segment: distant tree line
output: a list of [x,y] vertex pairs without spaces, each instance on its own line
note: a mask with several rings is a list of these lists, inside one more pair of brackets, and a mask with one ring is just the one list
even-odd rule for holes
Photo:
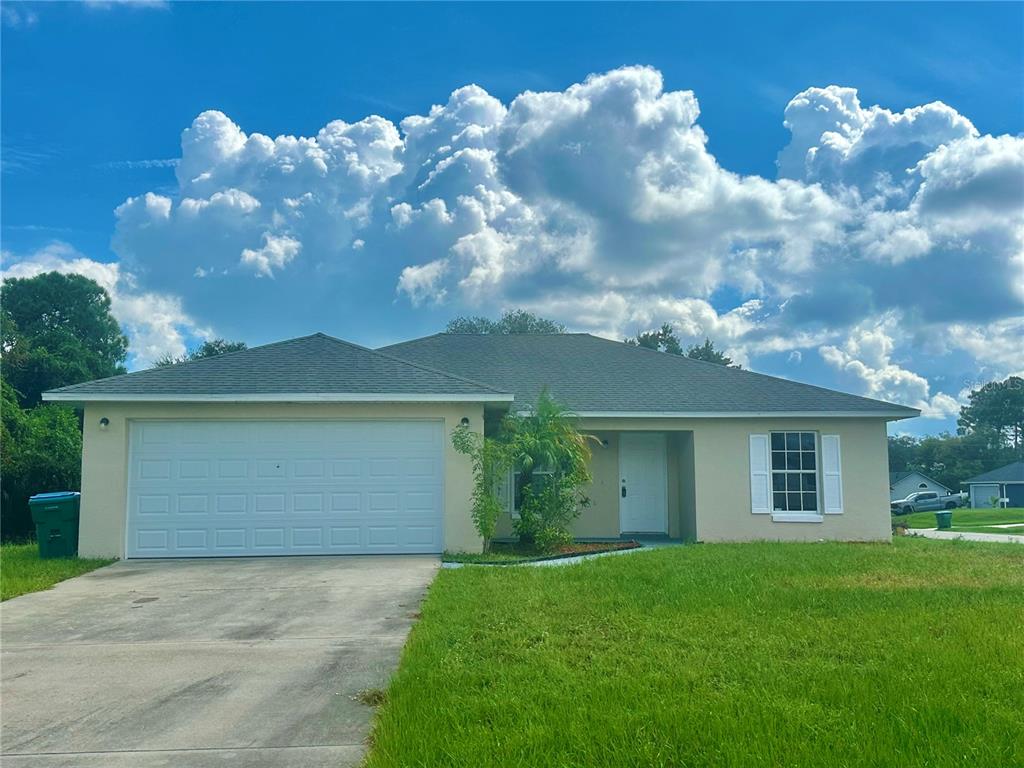
[[1023,459],[1022,432],[1024,428],[1024,379],[1012,376],[1002,381],[990,382],[970,393],[967,404],[961,408],[956,434],[946,433],[920,438],[902,436],[889,438],[889,466],[891,472],[918,470],[955,491],[960,490],[960,483],[974,476]]
[[[31,537],[33,528],[27,502],[31,494],[80,488],[81,450],[81,412],[66,405],[41,402],[43,391],[125,373],[129,342],[111,311],[110,297],[102,287],[87,277],[50,272],[30,278],[7,279],[0,286],[0,391],[0,536],[6,541]],[[159,360],[156,365],[167,365],[245,348],[244,343],[209,340],[180,358]]]

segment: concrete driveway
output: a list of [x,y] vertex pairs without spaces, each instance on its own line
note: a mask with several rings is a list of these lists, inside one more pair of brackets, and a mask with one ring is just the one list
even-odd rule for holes
[[5,767],[231,766],[320,768],[359,764],[374,710],[354,698],[361,691],[384,686],[394,669],[423,596],[438,567],[438,558],[429,556],[372,556],[148,561],[121,562],[61,584],[50,591],[14,598],[0,606],[0,648],[2,652],[0,747]]

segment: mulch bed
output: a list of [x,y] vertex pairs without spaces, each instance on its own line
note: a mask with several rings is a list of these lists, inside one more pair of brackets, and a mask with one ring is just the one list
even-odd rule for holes
[[535,550],[521,550],[517,544],[495,543],[492,547],[493,551],[499,551],[509,554],[520,555],[523,559],[516,561],[476,561],[476,564],[513,565],[522,562],[530,562],[561,559],[583,555],[640,548],[642,544],[631,540],[618,542],[578,542],[560,547],[552,552],[542,553]]

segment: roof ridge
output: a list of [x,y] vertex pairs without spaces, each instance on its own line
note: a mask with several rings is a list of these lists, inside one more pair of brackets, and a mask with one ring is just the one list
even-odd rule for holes
[[731,375],[742,374],[774,380],[783,380],[795,385],[833,394],[840,394],[850,397],[878,404],[915,411],[920,411],[907,405],[898,404],[841,391],[784,377],[767,374],[752,370],[739,367],[735,367],[689,357],[685,354],[678,355],[667,353],[638,345],[632,345],[625,342],[619,342],[592,334],[583,334],[598,340],[608,343],[665,356],[669,359],[681,360],[689,363],[715,367],[722,370],[732,371]]
[[391,360],[457,381],[474,385],[496,394],[512,394],[475,380],[453,374],[440,369],[434,368],[374,349],[366,347],[327,334],[320,333],[314,334],[335,342],[376,355],[385,359]]

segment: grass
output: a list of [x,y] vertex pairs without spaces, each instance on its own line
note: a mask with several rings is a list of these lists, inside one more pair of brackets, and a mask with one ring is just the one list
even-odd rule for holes
[[1024,765],[1021,713],[1024,709],[1024,554],[1018,545],[899,538],[892,544],[713,544],[661,549],[556,568],[442,570],[432,585],[376,720],[368,768],[403,766],[681,766],[821,768],[997,766]]
[[[953,510],[952,531],[1010,534],[1024,533],[1024,508],[990,509],[977,509],[962,508]],[[936,528],[935,512],[919,512],[894,519],[905,520],[909,528]],[[1008,529],[992,527],[996,525],[1017,523],[1018,526]]]
[[442,557],[442,561],[476,564],[510,564],[551,559],[618,550],[635,548],[639,545],[632,541],[615,542],[577,542],[558,548],[553,552],[546,552],[530,547],[524,547],[517,543],[496,542],[492,543],[491,550],[486,553],[445,552]]
[[115,561],[108,559],[81,559],[77,558],[40,560],[37,545],[33,543],[6,543],[0,546],[0,602],[20,595],[47,589],[59,582],[88,572]]

